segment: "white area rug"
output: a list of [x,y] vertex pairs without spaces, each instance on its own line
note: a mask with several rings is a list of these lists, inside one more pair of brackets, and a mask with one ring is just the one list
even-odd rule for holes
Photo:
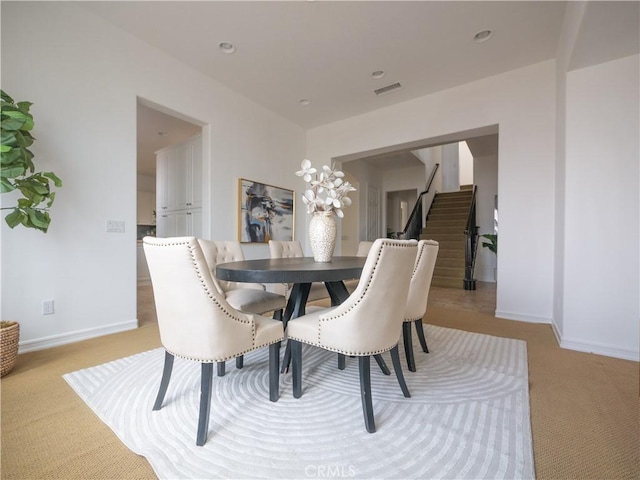
[[[131,450],[146,457],[160,479],[310,478],[447,479],[534,479],[534,470],[529,412],[526,342],[431,326],[425,326],[430,354],[415,346],[417,373],[404,372],[412,397],[404,399],[394,374],[385,377],[372,360],[372,391],[377,433],[368,434],[364,426],[359,387],[357,358],[347,358],[347,369],[337,370],[337,356],[312,347],[303,349],[303,397],[293,399],[290,373],[282,376],[279,402],[268,401],[268,349],[245,356],[245,367],[240,371],[229,361],[226,376],[214,380],[208,441],[203,448],[195,445],[199,397],[200,364],[176,358],[172,379],[161,411],[151,411],[162,373],[164,350],[158,349],[65,375],[64,379]],[[384,357],[391,369],[391,360],[387,353]]]

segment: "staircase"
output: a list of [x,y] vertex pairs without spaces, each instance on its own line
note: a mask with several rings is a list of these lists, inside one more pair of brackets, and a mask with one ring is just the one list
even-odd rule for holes
[[431,239],[439,242],[439,250],[431,285],[435,286],[457,288],[463,289],[465,273],[465,230],[473,195],[473,185],[464,185],[458,192],[442,193],[437,193],[426,218],[426,226],[421,230],[420,239]]

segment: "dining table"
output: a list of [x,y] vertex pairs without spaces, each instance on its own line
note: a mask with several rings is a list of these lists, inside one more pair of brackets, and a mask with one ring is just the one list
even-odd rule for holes
[[350,295],[343,280],[359,278],[367,257],[349,256],[334,256],[330,262],[317,262],[311,257],[302,257],[267,259],[260,259],[221,263],[217,265],[215,274],[218,279],[226,281],[269,284],[270,283],[284,283],[293,285],[282,319],[285,327],[288,321],[292,318],[304,315],[311,284],[315,282],[321,282],[325,285],[333,306],[340,304]]
[[[282,318],[284,329],[290,320],[305,314],[307,301],[312,282],[323,282],[331,299],[331,306],[337,306],[346,300],[350,294],[345,285],[344,280],[359,279],[367,258],[362,256],[334,256],[330,262],[317,262],[311,257],[301,257],[258,259],[230,262],[217,264],[215,274],[218,279],[226,281],[269,284],[274,283],[293,284]],[[390,374],[388,368],[380,354],[374,357],[384,374]],[[285,359],[283,363],[283,372],[288,368],[289,358],[289,348],[285,352]],[[345,357],[341,353],[338,358],[338,367],[343,370],[345,363]]]

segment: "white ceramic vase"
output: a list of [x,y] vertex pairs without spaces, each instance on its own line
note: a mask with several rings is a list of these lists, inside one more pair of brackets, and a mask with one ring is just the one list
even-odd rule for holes
[[337,234],[337,227],[334,212],[318,211],[312,213],[312,218],[309,224],[309,239],[315,262],[330,262],[334,252]]

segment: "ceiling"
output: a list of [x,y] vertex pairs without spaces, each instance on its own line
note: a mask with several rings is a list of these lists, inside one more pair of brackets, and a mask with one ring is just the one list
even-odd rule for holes
[[[237,1],[163,2],[94,1],[82,2],[83,6],[128,32],[304,128],[310,128],[357,115],[555,57],[566,2],[544,1],[459,1],[336,1]],[[374,95],[374,90],[397,82],[402,85],[401,89],[379,96]],[[493,37],[482,43],[474,43],[474,34],[486,29],[493,29]],[[230,42],[237,48],[234,54],[223,54],[217,46],[222,42]],[[383,78],[373,80],[371,73],[384,70]],[[309,99],[310,105],[300,105],[300,99]]]
[[[528,65],[555,58],[567,1],[303,1],[203,1],[189,2],[167,1],[93,1],[80,4],[113,24],[303,128],[310,128],[347,118]],[[638,2],[606,2],[587,2],[570,67],[578,68],[638,53]],[[156,117],[152,108],[142,112],[138,124],[140,172],[150,174],[154,167],[153,151],[172,143],[173,127],[185,135],[194,126],[164,114]],[[377,96],[374,90],[398,82],[403,86],[395,91]],[[492,36],[483,43],[474,42],[474,34],[487,29],[493,30]],[[407,166],[420,161],[405,153],[394,158]],[[217,46],[222,42],[233,43],[236,52],[226,55]],[[384,71],[382,78],[372,79],[373,71]],[[159,139],[158,131],[166,131],[170,134]],[[300,104],[301,99],[308,99],[309,105]],[[384,165],[384,159],[378,156],[377,162]]]

